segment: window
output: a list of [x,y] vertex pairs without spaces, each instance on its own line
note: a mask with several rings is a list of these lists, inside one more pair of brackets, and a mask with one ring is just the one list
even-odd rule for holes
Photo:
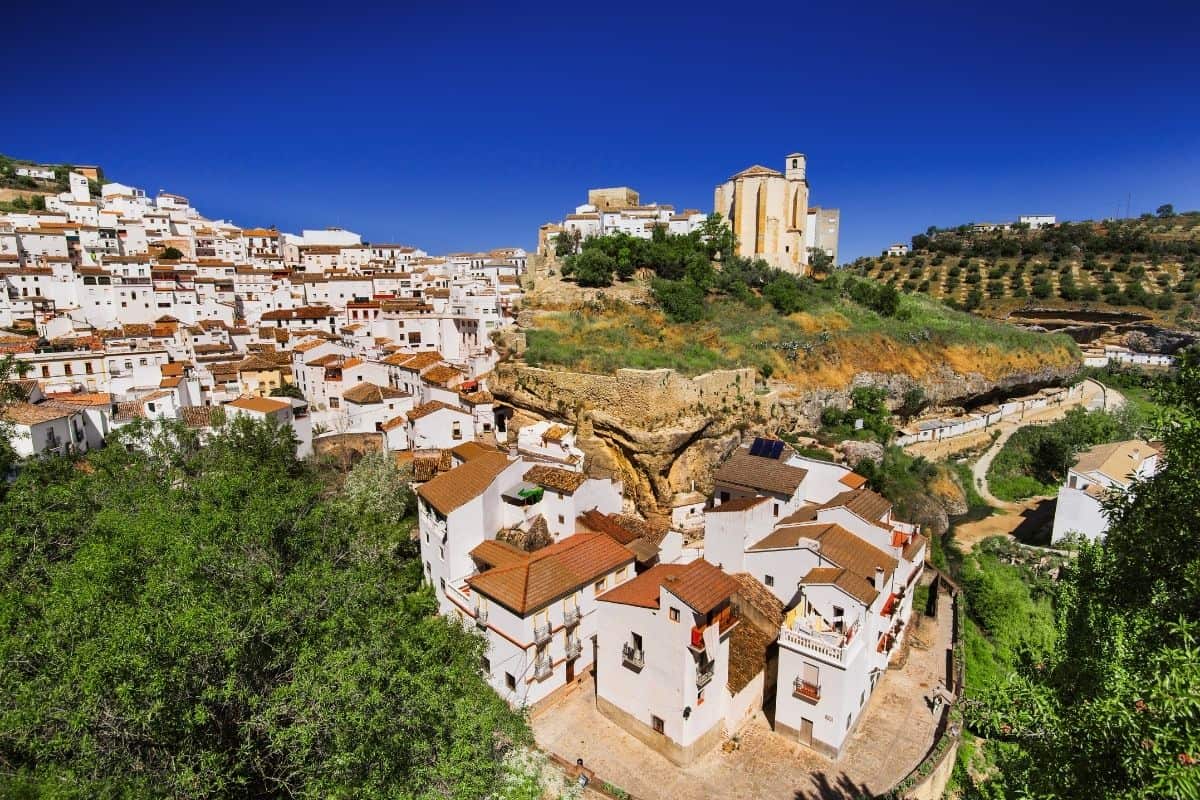
[[505,673],[505,683],[507,688],[512,691],[516,691],[516,680],[514,676],[510,673]]
[[664,733],[664,721],[659,717],[651,714],[651,720],[652,728],[655,733],[662,734]]
[[730,498],[730,494],[726,491],[722,491],[720,494],[720,502],[723,503],[727,502]]
[[671,622],[678,623],[680,620],[680,610],[672,606],[669,610],[669,618]]
[[560,525],[565,523],[564,515],[560,514],[557,516],[557,520]]
[[616,571],[615,576],[615,582],[619,582],[624,580],[626,576],[626,567],[621,567]]
[[595,582],[594,586],[594,590],[596,594],[603,592],[607,586],[607,578],[605,577]]
[[73,365],[67,361],[64,365],[64,375],[69,376],[73,374]]
[[93,366],[92,362],[85,362],[84,367],[85,373],[89,375],[93,374]]
[[336,397],[331,397],[329,400],[329,404],[330,408],[340,408],[340,399]]
[[775,583],[774,577],[770,575],[764,575],[764,584],[768,587],[774,587]]
[[779,503],[774,503],[773,510],[773,516],[778,517],[780,508]]
[[481,664],[482,668],[485,673],[490,673],[490,660],[485,656],[481,658]]
[[48,365],[42,365],[41,370],[42,378],[46,378],[50,377],[50,370]]
[[439,586],[440,588],[444,593],[446,584],[444,578],[440,578],[439,581]]
[[452,438],[455,440],[460,440],[462,437],[461,423],[458,421],[452,422]]

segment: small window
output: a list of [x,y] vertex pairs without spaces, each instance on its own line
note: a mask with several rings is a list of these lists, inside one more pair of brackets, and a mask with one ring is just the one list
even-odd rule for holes
[[773,587],[775,584],[775,580],[773,576],[769,575],[764,575],[764,584],[768,587]]
[[778,517],[780,509],[779,503],[774,503],[773,510],[773,516]]
[[722,491],[720,494],[720,502],[723,503],[728,502],[730,498],[730,493],[726,491]]
[[446,587],[446,583],[444,578],[440,578],[439,583],[440,589],[444,592]]
[[514,676],[510,673],[505,673],[505,683],[507,688],[512,691],[516,691],[516,680]]
[[607,583],[607,578],[603,578],[595,582],[594,587],[594,591],[598,594],[602,592],[606,589]]
[[652,715],[651,718],[652,727],[655,733],[662,734],[664,733],[664,721],[660,717]]
[[625,579],[626,573],[626,567],[621,567],[616,571],[615,576],[615,581],[619,582]]
[[680,610],[673,607],[669,609],[669,617],[670,621],[675,623],[679,622],[680,618]]
[[557,520],[560,525],[565,523],[564,515],[559,515],[557,516]]

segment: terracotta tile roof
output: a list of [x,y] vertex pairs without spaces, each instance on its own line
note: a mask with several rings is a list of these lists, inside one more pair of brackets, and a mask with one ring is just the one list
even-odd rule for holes
[[731,576],[739,585],[737,592],[739,600],[753,608],[764,618],[765,622],[773,627],[776,633],[784,618],[783,605],[770,590],[751,574],[743,572],[736,573]]
[[267,321],[312,320],[323,319],[330,316],[336,316],[337,312],[329,306],[312,306],[288,309],[272,310],[262,314],[261,319]]
[[481,391],[459,394],[462,401],[471,405],[477,405],[495,402],[493,396],[489,391]]
[[468,441],[453,447],[450,452],[463,461],[469,461],[482,455],[489,453],[496,453],[501,451],[478,442],[472,441]]
[[482,494],[488,487],[511,463],[506,454],[496,452],[480,456],[429,480],[417,490],[420,497],[442,514],[447,515]]
[[343,400],[361,405],[382,403],[388,399],[399,399],[411,396],[407,393],[396,389],[367,382],[362,382],[343,392]]
[[892,507],[892,503],[880,495],[868,489],[857,489],[838,494],[833,499],[817,507],[822,510],[843,507],[866,520],[877,523]]
[[280,365],[260,356],[254,355],[250,355],[237,364],[237,372],[254,371],[276,371],[280,369]]
[[438,365],[430,368],[422,374],[422,379],[430,383],[445,386],[455,379],[464,376],[461,371],[452,367],[444,365]]
[[424,351],[414,354],[409,354],[403,357],[399,353],[384,360],[390,364],[398,366],[404,369],[420,373],[424,370],[439,364],[444,360],[439,351]]
[[210,406],[191,406],[179,408],[179,415],[185,426],[192,428],[207,428],[212,426],[212,416],[215,409]]
[[430,401],[414,408],[407,413],[407,417],[411,422],[424,417],[441,410],[449,410],[463,415],[470,416],[469,412],[441,401]]
[[709,513],[730,513],[743,511],[756,506],[761,503],[766,502],[768,498],[764,496],[756,496],[752,497],[741,497],[732,499],[721,503],[720,505],[708,510]]
[[714,478],[715,482],[745,490],[792,496],[807,474],[807,470],[786,464],[782,460],[753,455],[748,450],[739,448],[721,465]]
[[402,414],[384,421],[381,425],[381,428],[385,431],[390,431],[405,424],[407,420],[406,415]]
[[570,494],[576,490],[587,480],[587,476],[580,472],[542,465],[538,465],[529,469],[523,476],[523,480],[565,493]]
[[764,630],[753,624],[746,624],[743,619],[743,624],[736,626],[729,639],[729,649],[727,687],[731,693],[735,694],[745,688],[766,666],[768,649],[778,636],[778,625],[773,633]]
[[56,404],[41,404],[15,403],[0,410],[0,417],[10,422],[21,425],[35,425],[68,417],[75,411],[69,407]]
[[846,568],[824,568],[812,568],[800,582],[807,585],[832,585],[842,590],[852,597],[869,606],[875,601],[879,594],[872,584],[874,574],[869,579]]
[[160,365],[161,374],[168,377],[181,376],[184,374],[184,364],[180,362],[171,362]]
[[839,483],[847,486],[851,489],[857,489],[861,487],[867,482],[867,478],[854,472],[850,472],[839,478]]
[[591,533],[578,533],[561,541],[527,555],[522,559],[469,578],[468,585],[475,591],[523,616],[582,588],[602,576],[624,565],[633,564],[634,555],[605,534]]
[[1119,484],[1126,486],[1129,482],[1129,476],[1137,470],[1148,457],[1159,454],[1147,441],[1135,439],[1094,446],[1080,454],[1073,468],[1075,472],[1086,473],[1097,472]]
[[674,564],[661,564],[653,567],[627,582],[620,585],[600,596],[598,600],[648,608],[659,608],[660,588],[665,588],[698,613],[706,613],[730,597],[737,589],[738,583],[720,570],[701,558],[686,565]]
[[862,577],[873,578],[877,567],[889,573],[894,571],[898,564],[897,559],[874,546],[837,524],[817,522],[794,524],[785,520],[770,534],[748,548],[752,551],[796,548],[802,539],[815,540],[820,557],[840,567],[849,569]]
[[918,553],[921,547],[925,545],[927,541],[925,537],[917,533],[903,550],[903,556],[906,561],[912,561]]
[[514,545],[501,541],[488,539],[470,551],[470,555],[476,560],[485,564],[490,568],[495,567],[504,567],[525,562],[530,555]]
[[59,403],[67,403],[75,405],[98,406],[110,405],[112,401],[112,397],[109,393],[101,392],[95,392],[93,393],[65,393],[48,395],[50,398]]
[[265,397],[242,397],[229,402],[226,405],[236,408],[261,413],[275,413],[286,408],[290,408],[290,403]]

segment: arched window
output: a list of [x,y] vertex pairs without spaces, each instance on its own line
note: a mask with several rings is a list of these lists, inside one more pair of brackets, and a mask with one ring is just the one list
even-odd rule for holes
[[793,169],[798,167],[798,159],[793,159],[792,164]]

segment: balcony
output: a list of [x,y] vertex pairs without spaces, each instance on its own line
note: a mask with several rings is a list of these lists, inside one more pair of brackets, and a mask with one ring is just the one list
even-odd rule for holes
[[566,658],[569,659],[577,658],[581,654],[582,648],[581,640],[574,638],[568,640],[566,648]]
[[564,614],[564,627],[571,627],[578,624],[581,618],[581,610],[576,606],[566,610]]
[[696,683],[697,689],[701,689],[708,685],[713,679],[715,671],[715,666],[711,663],[707,666],[699,669],[697,673]]
[[799,628],[791,628],[783,627],[779,640],[781,644],[839,666],[844,665],[846,658],[846,650],[853,636],[853,630],[845,636],[835,633],[820,633]]
[[814,702],[818,702],[821,696],[820,689],[818,685],[806,682],[799,677],[794,679],[794,689],[793,693],[795,697]]
[[689,649],[698,654],[703,653],[706,648],[704,640],[704,633],[705,629],[700,627],[693,627],[690,632]]
[[534,676],[535,680],[540,681],[547,679],[552,675],[553,669],[551,660],[547,657],[536,659],[534,666]]
[[641,670],[644,666],[644,651],[628,643],[623,646],[622,653],[622,659],[625,666],[635,670]]
[[536,644],[544,644],[550,641],[551,635],[551,630],[549,622],[541,625],[534,625],[534,640]]

